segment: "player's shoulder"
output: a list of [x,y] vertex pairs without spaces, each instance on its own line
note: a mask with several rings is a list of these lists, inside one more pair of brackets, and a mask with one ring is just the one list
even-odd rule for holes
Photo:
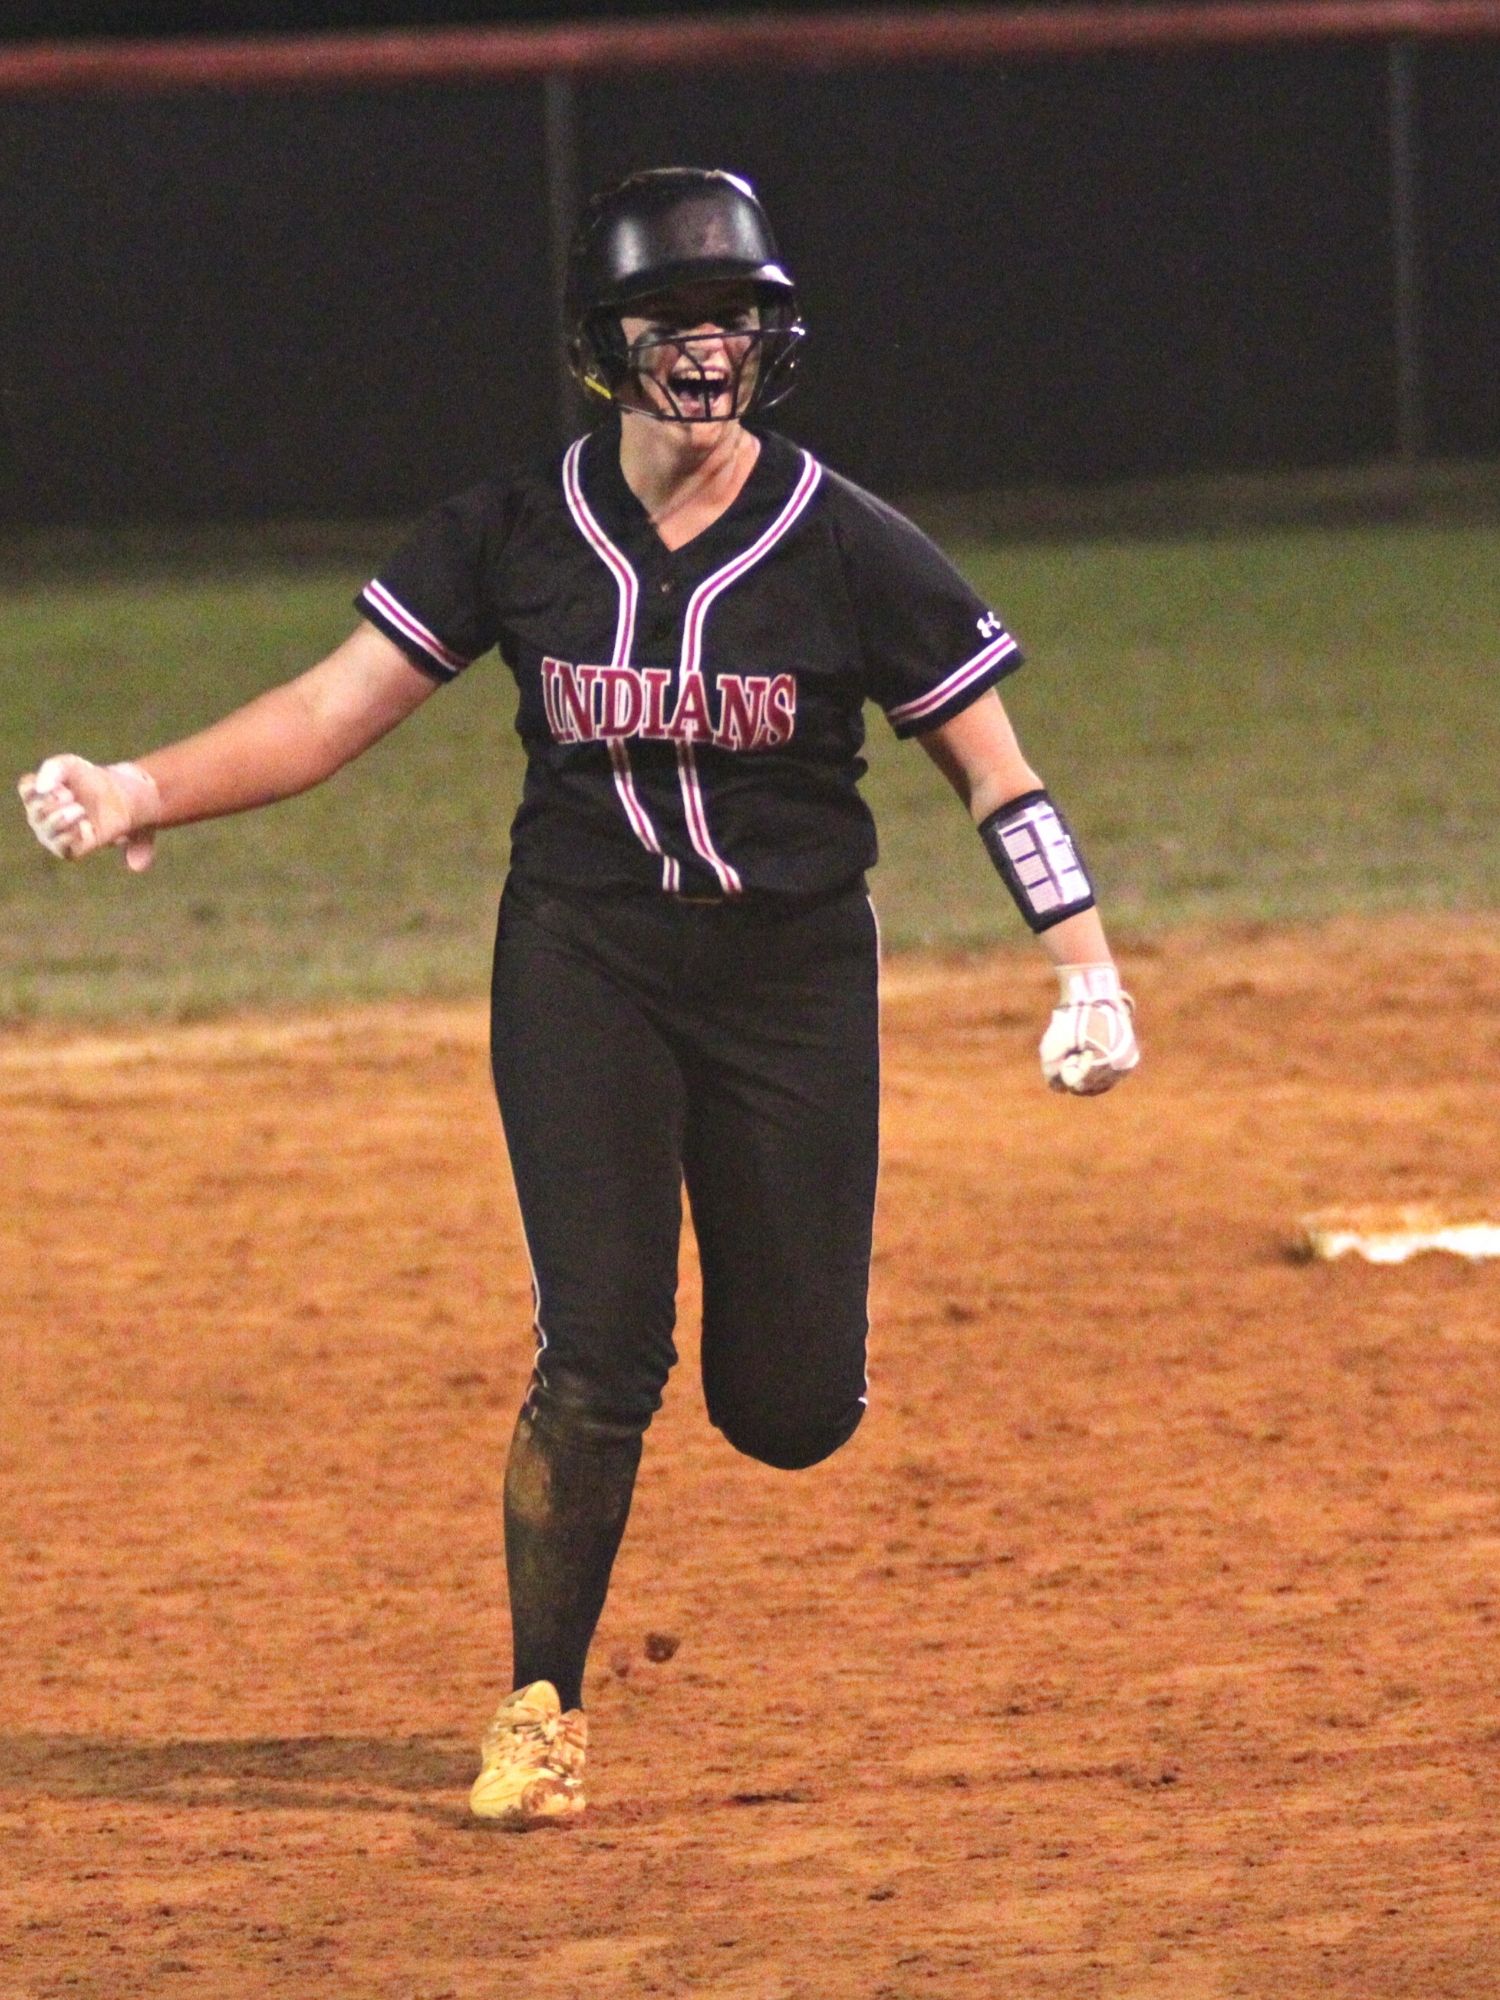
[[538,456],[495,464],[479,478],[430,502],[414,524],[413,532],[420,537],[425,531],[441,533],[446,539],[457,535],[468,545],[498,548],[506,544],[521,525],[561,505],[560,455]]
[[538,456],[498,463],[470,484],[450,494],[441,504],[472,514],[497,518],[508,516],[518,509],[533,506],[560,490],[558,455]]
[[909,576],[939,570],[946,575],[951,566],[948,558],[924,530],[899,508],[844,474],[822,462],[819,490],[822,512],[847,567],[862,580],[883,575],[891,584]]
[[900,547],[927,549],[936,547],[922,529],[896,506],[821,460],[820,491],[823,507],[841,538],[851,545],[880,552]]

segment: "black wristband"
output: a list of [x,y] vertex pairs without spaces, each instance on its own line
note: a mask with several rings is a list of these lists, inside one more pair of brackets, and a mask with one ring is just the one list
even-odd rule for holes
[[1032,932],[1039,933],[1095,904],[1095,893],[1069,827],[1045,790],[1040,788],[1012,799],[982,820],[978,829],[984,845]]

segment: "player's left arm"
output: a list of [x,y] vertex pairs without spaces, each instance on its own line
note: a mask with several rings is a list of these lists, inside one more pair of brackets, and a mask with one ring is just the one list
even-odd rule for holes
[[1058,974],[1061,997],[1041,1043],[1043,1073],[1052,1088],[1089,1096],[1109,1089],[1138,1065],[1139,1053],[1133,1026],[1133,1002],[1123,989],[1087,875],[1069,830],[1025,756],[997,691],[990,688],[951,719],[917,738],[968,809],[1001,875]]

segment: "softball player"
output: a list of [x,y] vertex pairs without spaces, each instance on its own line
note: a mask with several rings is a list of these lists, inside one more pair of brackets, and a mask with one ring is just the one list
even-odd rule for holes
[[672,1365],[680,1202],[686,1184],[703,1266],[702,1372],[708,1414],[736,1448],[777,1468],[811,1467],[849,1439],[866,1408],[866,1305],[877,1148],[877,935],[863,880],[877,849],[859,786],[865,700],[926,749],[964,801],[1020,912],[1057,968],[1062,996],[1040,1045],[1048,1082],[1079,1095],[1106,1090],[1138,1062],[1133,1026],[1077,845],[1018,744],[995,689],[1021,655],[1001,620],[911,523],[758,421],[789,389],[805,329],[764,212],[745,181],[713,170],[666,169],[633,176],[590,202],[574,242],[566,303],[572,363],[600,419],[550,467],[491,478],[431,512],[357,598],[360,625],[325,661],[191,738],[124,765],[53,755],[19,785],[33,828],[53,853],[76,859],[114,844],[144,868],[157,830],[288,798],[332,775],[493,646],[515,676],[528,765],[496,935],[492,1067],[534,1275],[536,1356],[504,1475],[505,1537],[514,1649],[512,1688],[484,1737],[472,1811],[514,1828],[570,1819],[584,1804],[583,1670],[630,1505],[642,1441]]

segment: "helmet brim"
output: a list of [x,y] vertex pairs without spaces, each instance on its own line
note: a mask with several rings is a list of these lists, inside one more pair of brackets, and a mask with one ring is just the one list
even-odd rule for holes
[[781,265],[774,262],[757,262],[740,258],[701,256],[656,266],[602,291],[593,302],[591,312],[617,309],[639,300],[657,297],[680,288],[726,282],[738,282],[761,286],[793,297],[793,281]]

